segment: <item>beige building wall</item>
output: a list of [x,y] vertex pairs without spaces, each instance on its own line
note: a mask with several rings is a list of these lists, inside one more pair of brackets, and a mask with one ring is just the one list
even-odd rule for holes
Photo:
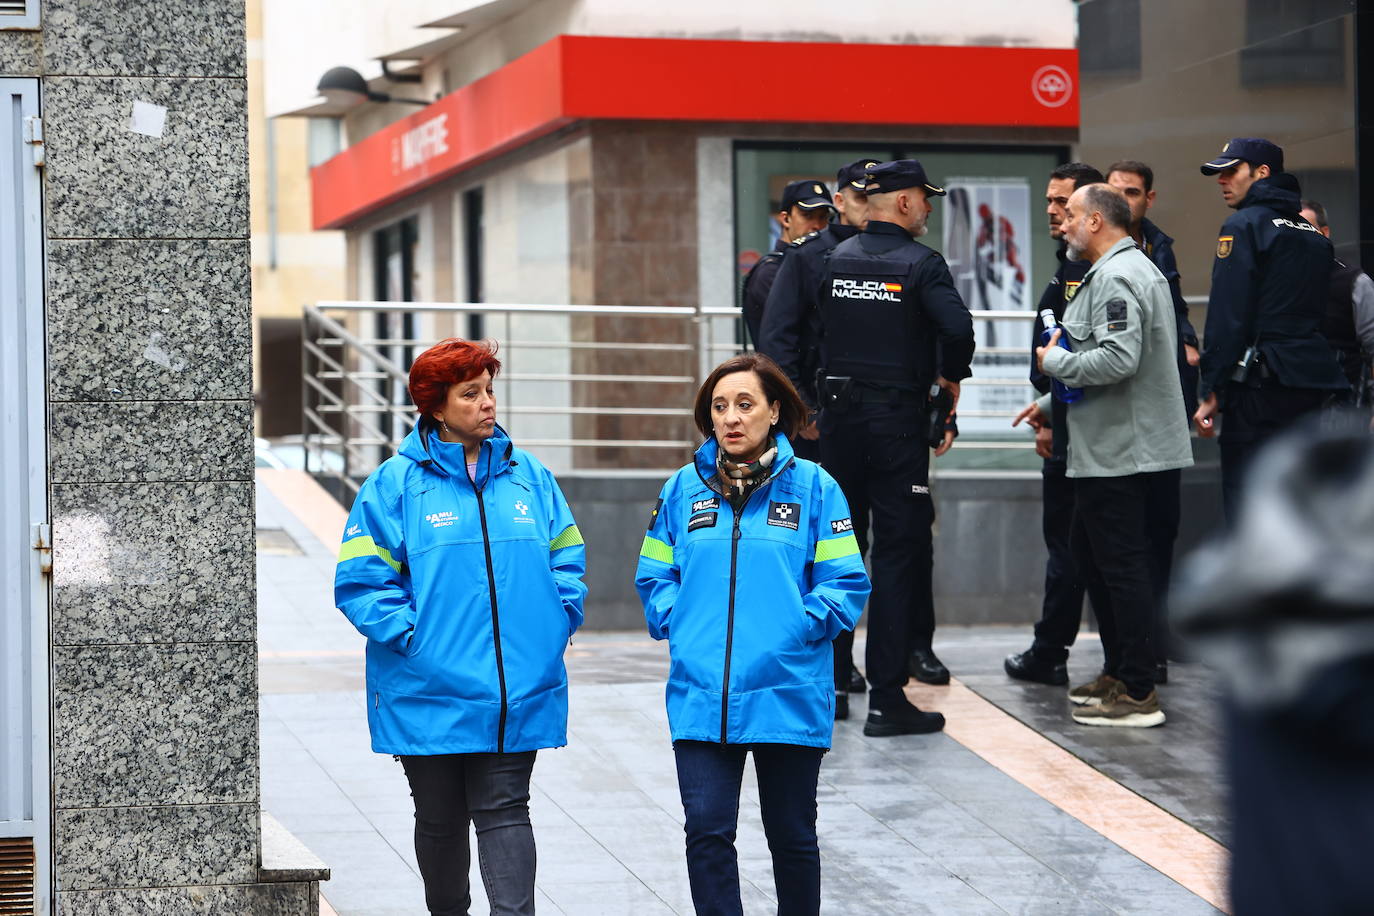
[[303,304],[344,297],[346,252],[341,232],[317,232],[312,229],[309,169],[309,119],[299,118],[269,119],[265,105],[267,68],[265,54],[263,0],[247,0],[247,57],[252,306],[254,335],[254,365],[253,388],[257,405],[255,427],[260,435],[299,433],[299,325]]

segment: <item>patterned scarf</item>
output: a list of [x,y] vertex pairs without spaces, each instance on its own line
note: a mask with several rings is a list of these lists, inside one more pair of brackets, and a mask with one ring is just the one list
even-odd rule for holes
[[770,448],[754,461],[740,462],[730,459],[722,447],[718,455],[717,465],[723,479],[728,485],[730,491],[726,494],[731,503],[737,506],[742,504],[752,490],[768,476],[768,472],[777,454],[776,446]]

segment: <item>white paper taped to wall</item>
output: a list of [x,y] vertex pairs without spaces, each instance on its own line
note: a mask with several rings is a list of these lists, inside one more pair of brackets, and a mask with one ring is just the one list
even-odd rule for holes
[[156,138],[161,138],[164,132],[167,110],[164,106],[158,105],[135,99],[129,124],[129,130]]

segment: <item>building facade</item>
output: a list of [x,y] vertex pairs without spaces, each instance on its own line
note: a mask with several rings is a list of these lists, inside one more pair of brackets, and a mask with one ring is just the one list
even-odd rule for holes
[[[774,244],[780,188],[793,178],[814,177],[832,185],[836,167],[858,158],[919,158],[953,193],[938,205],[930,226],[932,245],[945,250],[973,309],[1027,311],[1056,262],[1040,216],[1043,178],[1076,141],[1078,120],[1071,3],[999,4],[1000,19],[947,10],[935,25],[910,10],[863,2],[844,17],[824,3],[762,3],[727,12],[721,3],[649,13],[624,0],[547,0],[484,4],[428,23],[449,33],[410,48],[379,52],[408,83],[378,78],[369,84],[377,91],[427,102],[423,107],[373,101],[346,108],[332,101],[300,107],[295,113],[342,117],[348,148],[311,171],[314,226],[345,232],[348,257],[345,297],[355,300],[675,307],[708,310],[734,307],[744,271]],[[968,431],[1007,441],[1009,418],[1024,398],[1024,322],[979,321],[984,378],[1004,373],[1008,384],[978,389],[966,403]],[[515,433],[550,441],[693,440],[689,420],[618,415],[521,417]],[[609,382],[575,381],[512,383],[511,401],[630,408],[644,396]],[[566,319],[569,340],[681,343],[687,326],[618,316]],[[514,366],[541,360],[546,375],[622,375],[654,358],[638,351],[570,351],[563,366],[514,345],[506,352]],[[549,459],[556,468],[669,467],[686,458],[681,454],[554,449]],[[449,333],[502,335],[503,327],[461,324],[411,328],[422,340]],[[687,405],[694,389],[684,384],[655,391],[655,402]],[[1029,465],[1025,448],[994,455]],[[525,321],[508,332],[518,340],[537,332]],[[691,375],[696,367],[673,364],[662,371]]]

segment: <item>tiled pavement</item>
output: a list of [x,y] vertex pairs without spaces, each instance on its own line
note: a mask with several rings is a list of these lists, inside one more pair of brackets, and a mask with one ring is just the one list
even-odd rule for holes
[[[821,771],[820,811],[824,912],[839,914],[1214,913],[1215,907],[989,763],[949,735],[866,740],[860,731],[864,707],[857,699],[854,719],[840,724]],[[261,484],[258,489],[259,528],[286,532],[265,538],[258,559],[263,805],[332,867],[334,877],[322,889],[329,904],[343,916],[385,916],[426,913],[412,848],[410,802],[400,764],[368,750],[362,679],[362,641],[331,604],[332,553]],[[572,684],[569,746],[539,754],[531,805],[539,852],[538,903],[540,913],[617,914],[691,913],[682,846],[682,819],[661,695],[667,652],[641,633],[579,634],[567,657]],[[964,684],[1102,772],[1215,838],[1223,838],[1210,685],[1197,666],[1175,666],[1163,696],[1170,724],[1155,730],[1091,730],[1071,725],[1061,690],[1014,684],[999,669],[1003,654],[1024,647],[1029,630],[944,628],[936,648]],[[774,912],[772,875],[752,778],[747,773],[738,840],[746,913]],[[1101,657],[1090,636],[1075,653],[1073,672],[1086,681]],[[474,913],[487,912],[474,862]]]

